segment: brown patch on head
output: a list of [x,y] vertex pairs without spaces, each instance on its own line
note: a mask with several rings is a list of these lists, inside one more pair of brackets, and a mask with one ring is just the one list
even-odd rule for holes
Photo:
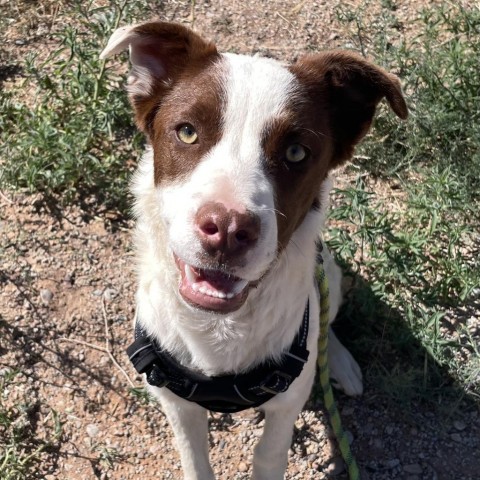
[[[275,183],[279,249],[284,248],[311,208],[319,208],[319,188],[331,169],[341,164],[352,156],[355,145],[364,137],[371,125],[377,104],[385,97],[393,110],[402,119],[407,118],[408,112],[398,79],[356,54],[338,51],[306,56],[289,68],[299,82],[296,94],[291,99],[284,116],[273,120],[263,133],[263,148],[265,153],[267,168]],[[307,148],[309,155],[302,161],[297,163],[287,162],[286,151],[291,144],[299,144]]]
[[137,88],[129,88],[131,101],[136,111],[136,122],[140,129],[151,135],[152,118],[161,104],[163,99],[181,79],[194,77],[216,61],[219,57],[215,45],[206,41],[189,29],[180,25],[161,22],[151,22],[138,26],[134,29],[135,35],[141,39],[137,45],[137,58],[144,60],[145,68],[149,68],[152,76],[148,92],[144,93]]
[[[172,180],[190,171],[207,151],[219,140],[221,124],[222,87],[218,79],[220,57],[214,44],[205,40],[188,28],[177,24],[156,21],[119,29],[113,34],[101,56],[102,58],[112,55],[129,47],[132,66],[128,81],[129,96],[135,111],[136,122],[139,128],[147,134],[153,146],[155,166],[155,183]],[[177,131],[183,124],[189,124],[197,131],[198,139],[194,144],[186,144],[179,140]]]
[[314,55],[305,56],[292,66],[291,70],[298,78],[310,102],[317,103],[317,115],[327,115],[334,144],[334,149],[331,161],[331,168],[339,165],[353,156],[354,146],[364,137],[370,128],[377,105],[384,97],[398,118],[407,119],[408,111],[398,78],[373,64],[356,53],[344,51],[330,51]]
[[[214,65],[199,71],[188,70],[180,77],[171,90],[163,99],[151,123],[151,140],[154,151],[154,180],[156,185],[177,179],[188,174],[220,139],[222,134],[222,109],[225,101],[222,86],[219,80],[220,65]],[[186,124],[191,125],[197,133],[197,140],[191,144],[183,143],[178,136],[178,131],[181,126]]]
[[[287,115],[273,121],[264,132],[263,146],[266,159],[267,169],[275,183],[279,251],[284,248],[311,208],[318,208],[318,197],[320,186],[327,175],[329,170],[329,162],[332,152],[332,145],[327,118],[323,115],[317,115],[308,101],[300,94],[291,99]],[[286,154],[288,146],[299,144],[306,148],[307,157],[299,163],[288,162]]]
[[205,40],[191,30],[179,24],[155,21],[142,24],[121,28],[115,31],[101,55],[104,58],[129,48],[132,67],[128,80],[129,84],[128,89],[131,101],[136,113],[136,121],[139,128],[149,135],[151,134],[151,124],[156,111],[167,93],[169,93],[181,77],[194,76],[215,62],[220,57],[214,44]]

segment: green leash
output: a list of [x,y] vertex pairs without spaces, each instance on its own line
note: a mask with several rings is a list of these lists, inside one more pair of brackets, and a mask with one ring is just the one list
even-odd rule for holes
[[349,442],[341,423],[340,415],[335,402],[329,376],[328,357],[327,353],[328,349],[329,309],[329,292],[328,281],[323,266],[323,262],[321,259],[317,266],[317,278],[320,294],[320,332],[318,346],[318,363],[320,374],[320,381],[323,392],[324,404],[328,412],[332,428],[337,440],[343,458],[346,463],[350,480],[360,480],[360,475],[359,470],[356,462],[352,454]]

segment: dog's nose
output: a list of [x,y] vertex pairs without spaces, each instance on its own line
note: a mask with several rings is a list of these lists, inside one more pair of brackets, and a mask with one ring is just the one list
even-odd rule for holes
[[241,213],[236,210],[228,210],[222,203],[216,202],[209,202],[201,207],[197,212],[195,216],[195,221],[198,233],[202,246],[206,252],[218,260],[227,261],[239,256],[245,253],[255,245],[260,233],[260,220],[258,216],[250,212]]

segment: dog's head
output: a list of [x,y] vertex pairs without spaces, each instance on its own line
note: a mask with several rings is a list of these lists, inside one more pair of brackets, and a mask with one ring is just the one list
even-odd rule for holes
[[148,22],[140,25],[119,29],[112,36],[101,57],[107,57],[129,47],[132,67],[128,82],[128,90],[139,128],[145,132],[153,148],[154,166],[153,179],[161,209],[159,221],[163,222],[168,233],[169,247],[179,270],[181,295],[190,304],[203,309],[224,312],[236,310],[245,302],[250,287],[262,277],[302,223],[309,212],[320,209],[320,186],[330,170],[351,157],[354,147],[368,131],[377,105],[383,97],[399,117],[406,118],[407,110],[398,79],[353,53],[334,51],[305,56],[289,67],[267,58],[218,53],[215,46],[181,25],[158,22]]

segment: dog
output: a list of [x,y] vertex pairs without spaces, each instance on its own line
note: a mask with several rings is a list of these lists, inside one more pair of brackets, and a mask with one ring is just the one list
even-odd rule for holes
[[[150,392],[159,399],[174,431],[186,480],[207,480],[215,478],[208,457],[207,408],[230,412],[255,406],[265,413],[265,430],[254,451],[252,479],[283,479],[295,421],[309,395],[315,374],[319,325],[319,302],[314,270],[331,187],[330,172],[352,157],[355,146],[369,130],[377,105],[383,98],[399,118],[406,119],[408,111],[398,78],[354,53],[336,50],[304,56],[289,66],[272,59],[218,52],[215,45],[182,25],[152,21],[115,30],[100,58],[106,58],[129,48],[131,67],[127,88],[138,128],[147,135],[148,146],[132,182],[135,203],[138,280],[136,326],[137,342],[129,354],[138,371],[147,373]],[[362,375],[356,362],[330,329],[328,353],[332,377],[349,396],[362,394]],[[341,271],[324,245],[322,256],[330,288],[330,320],[334,319],[341,301]]]

